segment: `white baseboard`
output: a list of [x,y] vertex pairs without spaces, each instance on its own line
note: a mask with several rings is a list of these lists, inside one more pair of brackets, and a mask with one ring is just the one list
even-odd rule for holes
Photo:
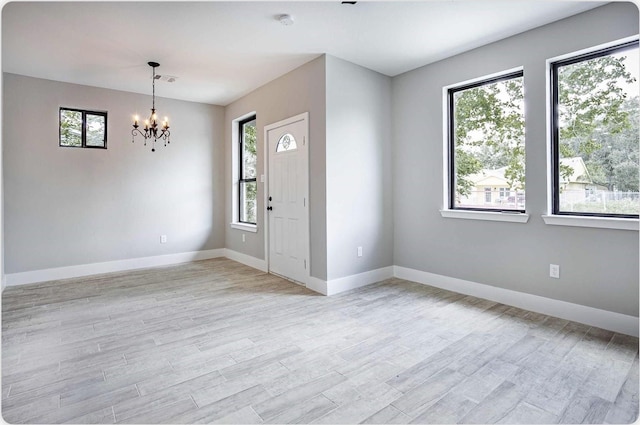
[[225,256],[225,249],[213,249],[207,250],[154,256],[79,265],[37,270],[17,273],[12,273],[5,275],[6,279],[6,286],[13,286],[46,281],[71,278],[97,274],[176,264],[194,261],[221,257]]
[[267,266],[267,261],[242,253],[229,249],[225,248],[223,256],[230,259],[238,262],[253,268],[266,272],[268,271]]
[[214,258],[225,257],[262,271],[267,271],[266,261],[228,249],[216,249],[172,254],[96,263],[45,269],[6,274],[2,282],[3,286],[15,286],[46,281],[79,277],[98,274],[169,265]]
[[307,288],[313,291],[324,295],[328,295],[327,281],[311,276],[310,276],[308,281],[306,285]]
[[520,308],[577,322],[637,337],[639,333],[639,318],[631,316],[567,302],[478,283],[422,271],[398,266],[394,266],[394,273],[395,277],[415,282],[485,299]]
[[[639,333],[639,317],[626,315],[581,305],[464,280],[398,266],[390,266],[378,269],[327,281],[310,276],[307,288],[324,295],[332,295],[371,284],[394,277],[498,302],[508,305],[638,337]],[[216,249],[113,261],[6,274],[2,278],[2,291],[7,286],[12,286],[105,273],[176,264],[220,257],[225,257],[267,273],[267,261],[231,250],[222,248]]]
[[394,277],[394,266],[389,266],[387,267],[381,268],[361,273],[327,281],[327,295],[332,295],[371,284]]
[[381,268],[361,273],[327,281],[313,277],[311,277],[306,287],[324,295],[332,295],[371,284],[393,277],[394,269],[393,265],[387,267]]

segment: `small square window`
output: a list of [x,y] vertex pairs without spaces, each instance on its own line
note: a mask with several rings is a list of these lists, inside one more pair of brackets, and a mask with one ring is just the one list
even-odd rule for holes
[[107,127],[107,112],[90,111],[67,108],[60,108],[59,121],[59,146],[64,147],[99,148],[106,149]]

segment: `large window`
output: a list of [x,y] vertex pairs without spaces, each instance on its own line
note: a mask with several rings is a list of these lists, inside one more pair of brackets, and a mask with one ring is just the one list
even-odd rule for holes
[[449,161],[449,209],[456,209],[525,212],[525,128],[523,72],[519,71],[448,89]]
[[552,144],[553,214],[637,218],[640,210],[638,169],[639,165],[639,68],[638,42],[636,41],[557,61],[551,64],[552,80]]
[[60,108],[59,113],[59,146],[64,147],[101,148],[106,149],[107,125],[107,112],[88,111],[76,109],[64,108]]
[[238,139],[239,143],[239,167],[238,194],[239,206],[238,211],[239,215],[238,220],[241,223],[256,224],[257,196],[257,183],[256,179],[257,173],[256,162],[257,164],[256,145],[256,116],[239,121],[239,135]]

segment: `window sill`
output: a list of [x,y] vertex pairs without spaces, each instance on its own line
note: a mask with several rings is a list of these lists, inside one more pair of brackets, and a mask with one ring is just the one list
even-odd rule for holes
[[478,211],[456,210],[446,209],[448,210],[440,210],[442,217],[447,218],[464,219],[475,220],[496,221],[520,223],[526,223],[529,218],[529,214],[516,212],[512,213],[500,212]]
[[610,229],[639,231],[639,223],[638,219],[602,217],[589,217],[585,216],[581,217],[575,216],[553,215],[541,215],[546,225],[552,225],[584,227]]
[[250,232],[256,233],[258,229],[257,230],[257,225],[243,223],[233,222],[234,223],[230,223],[231,228],[245,231]]

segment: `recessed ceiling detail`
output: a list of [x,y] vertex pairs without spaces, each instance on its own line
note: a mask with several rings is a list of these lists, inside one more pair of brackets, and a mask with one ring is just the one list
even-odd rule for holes
[[288,26],[293,25],[294,21],[293,17],[291,15],[287,14],[282,14],[277,17],[277,20],[284,26]]

